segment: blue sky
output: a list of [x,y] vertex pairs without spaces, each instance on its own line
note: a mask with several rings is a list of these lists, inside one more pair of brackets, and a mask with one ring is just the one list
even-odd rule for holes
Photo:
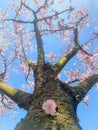
[[[80,103],[77,110],[78,117],[80,118],[80,124],[83,129],[84,130],[98,130],[98,91],[95,87],[95,85],[89,92],[88,94],[89,98],[89,105],[87,109],[83,103]],[[98,13],[97,15],[98,9],[98,1],[96,0],[74,0],[74,2],[73,2],[76,7],[82,8],[86,8],[88,7],[90,15],[90,18],[95,18],[96,20],[95,24],[92,25],[89,30],[92,31],[93,27],[97,25],[98,25]],[[14,121],[12,117],[14,113],[13,112],[10,114],[0,118],[0,124],[3,126],[0,129],[1,130],[14,130],[15,127],[17,123],[18,122],[25,116],[26,112],[27,111],[23,111],[18,108],[16,112],[17,114],[18,112],[18,116],[15,121]],[[57,53],[62,51],[62,47],[60,46],[59,45],[56,40],[57,39],[52,39],[51,37],[47,39],[49,44],[45,44],[45,50],[46,48],[48,53],[51,49],[52,50]],[[15,86],[17,82],[17,86],[20,85],[20,82],[19,79],[13,76],[12,77],[14,81],[14,78],[16,82],[13,82],[12,85]],[[7,1],[9,0],[3,1],[5,0],[0,0],[0,3],[3,3],[0,5],[0,9],[2,7],[6,7]],[[88,33],[87,29],[84,33],[83,31],[82,39],[83,38],[82,40],[85,40],[88,34]],[[55,42],[57,43],[56,46],[53,50],[53,48],[54,45],[52,44]],[[98,48],[97,44],[96,44],[92,47],[97,48]],[[22,78],[20,80],[23,80],[23,76]],[[58,52],[57,50],[58,50],[59,50]]]

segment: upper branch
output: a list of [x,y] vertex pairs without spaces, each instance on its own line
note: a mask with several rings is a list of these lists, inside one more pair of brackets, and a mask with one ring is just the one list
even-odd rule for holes
[[57,62],[54,66],[54,68],[56,68],[57,75],[59,73],[68,62],[78,51],[81,47],[80,46],[78,42],[78,30],[76,26],[74,29],[74,42],[75,46],[72,51],[65,56],[61,58],[58,62],[58,64]]
[[43,43],[40,33],[38,26],[38,22],[36,21],[38,21],[35,13],[34,14],[35,18],[34,25],[34,29],[37,43],[38,54],[38,58],[37,62],[38,64],[42,64],[43,66],[44,62],[44,56]]
[[29,10],[33,13],[34,13],[34,10],[28,6],[23,2],[21,0],[21,3],[25,8]]
[[93,86],[95,84],[98,82],[98,73],[96,74],[95,74],[91,76],[90,76],[82,82],[76,86],[74,87],[73,88],[74,91],[77,98],[78,103],[79,102],[84,98],[87,93]]
[[44,7],[48,4],[46,3],[50,0],[45,0],[44,5],[43,5],[35,12],[38,13],[42,8],[46,8]]
[[75,9],[73,8],[69,8],[71,9],[67,9],[60,12],[56,12],[56,13],[50,16],[45,17],[40,19],[38,19],[38,21],[47,20],[45,19],[50,19],[59,15],[68,11],[71,11]]
[[[53,17],[55,17],[65,12],[74,10],[74,8],[69,9],[65,10],[64,10],[60,12],[56,12],[56,13],[50,16],[45,17],[40,19],[36,19],[36,22],[39,22],[43,20],[49,19]],[[2,21],[11,21],[19,23],[29,24],[33,24],[34,22],[34,20],[30,21],[18,20],[14,19],[16,18],[12,18],[10,19],[5,19]],[[23,3],[22,3],[24,6],[34,14],[36,14],[39,10],[37,12],[33,12],[35,11],[28,6]],[[39,8],[40,9],[43,7]]]
[[15,102],[16,102],[19,107],[24,109],[27,110],[28,110],[29,106],[29,105],[31,102],[31,97],[30,99],[31,95],[31,94],[28,93],[21,90],[16,89],[11,86],[7,85],[2,82],[0,82],[0,93],[2,93],[6,95],[10,98]]
[[35,23],[33,22],[35,21],[27,21],[21,20],[17,20],[13,18],[11,19],[5,19],[2,21],[12,21],[18,23],[31,24]]

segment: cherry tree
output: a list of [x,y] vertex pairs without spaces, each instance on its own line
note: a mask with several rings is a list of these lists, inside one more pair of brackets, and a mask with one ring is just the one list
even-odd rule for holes
[[[17,104],[18,107],[23,109],[27,111],[26,117],[16,126],[15,130],[44,130],[49,129],[54,130],[83,130],[79,125],[79,120],[76,113],[78,104],[82,101],[88,106],[88,96],[86,96],[87,92],[97,83],[98,79],[98,49],[91,46],[97,42],[98,36],[98,27],[95,27],[94,31],[90,35],[85,41],[82,41],[81,35],[84,31],[84,29],[90,26],[95,20],[89,20],[89,13],[87,9],[76,9],[73,5],[73,1],[70,0],[66,2],[63,0],[10,0],[7,7],[2,15],[2,11],[1,9],[0,24],[0,64],[1,62],[0,71],[0,113],[1,115],[8,110],[12,109]],[[50,37],[53,39],[52,48],[56,47],[56,43],[63,47],[63,51],[58,54],[52,51],[47,52],[45,45],[50,46],[48,42]],[[11,74],[17,75],[24,78],[24,82],[22,86],[16,86],[11,86]],[[64,80],[62,80],[62,75],[63,77]],[[57,41],[57,43],[53,42]]]

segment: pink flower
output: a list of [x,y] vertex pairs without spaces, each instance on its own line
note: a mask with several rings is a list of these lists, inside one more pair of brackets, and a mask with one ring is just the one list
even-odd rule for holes
[[56,111],[56,104],[54,100],[47,100],[47,101],[43,103],[42,107],[45,111],[46,114],[54,115],[54,114]]

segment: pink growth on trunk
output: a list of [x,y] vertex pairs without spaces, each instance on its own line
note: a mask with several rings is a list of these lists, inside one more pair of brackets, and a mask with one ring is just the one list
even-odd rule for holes
[[54,100],[47,100],[47,101],[43,103],[42,107],[45,111],[46,114],[54,115],[54,114],[56,111],[56,104]]

